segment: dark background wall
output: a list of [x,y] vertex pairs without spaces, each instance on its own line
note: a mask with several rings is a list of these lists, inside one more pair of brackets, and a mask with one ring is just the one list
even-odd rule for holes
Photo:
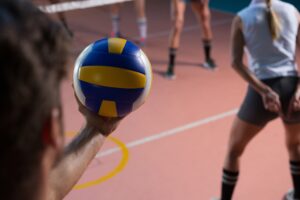
[[[220,10],[227,12],[235,13],[237,12],[248,5],[251,1],[252,0],[211,0],[210,3],[211,7],[215,9]],[[291,3],[294,5],[300,10],[300,0],[285,0],[283,1]]]

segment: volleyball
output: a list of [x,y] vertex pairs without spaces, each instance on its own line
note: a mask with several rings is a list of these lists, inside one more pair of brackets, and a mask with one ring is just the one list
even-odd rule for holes
[[89,110],[102,116],[109,117],[124,117],[141,106],[145,101],[151,89],[152,75],[151,65],[145,53],[137,46],[133,43],[127,40],[119,38],[107,38],[95,42],[89,45],[81,52],[76,61],[75,64],[73,76],[73,81],[75,93],[81,103]]

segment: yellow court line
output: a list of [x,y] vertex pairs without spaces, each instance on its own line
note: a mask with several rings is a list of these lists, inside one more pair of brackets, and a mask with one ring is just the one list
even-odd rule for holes
[[79,132],[69,131],[64,133],[65,137],[71,138],[77,135],[78,133]]
[[[110,136],[109,135],[108,139],[115,143],[120,149],[122,153],[122,158],[118,165],[111,171],[109,172],[105,175],[95,180],[89,181],[85,183],[79,184],[74,186],[73,189],[78,190],[83,189],[97,185],[98,185],[112,178],[118,174],[124,169],[128,162],[129,158],[129,153],[128,149],[124,143],[118,139]],[[74,133],[68,132],[66,134],[67,136],[74,135]]]

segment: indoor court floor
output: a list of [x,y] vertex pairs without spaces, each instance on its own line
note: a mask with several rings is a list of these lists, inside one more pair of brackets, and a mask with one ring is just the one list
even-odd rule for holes
[[[143,49],[151,61],[153,70],[153,79],[152,90],[146,102],[142,107],[125,118],[117,129],[106,142],[77,185],[65,199],[70,200],[209,200],[220,193],[222,165],[224,159],[230,128],[236,112],[246,92],[246,84],[233,70],[230,65],[230,57],[229,42],[231,21],[233,14],[212,10],[212,25],[214,34],[213,49],[213,55],[217,63],[218,67],[214,72],[200,67],[200,63],[204,60],[202,51],[201,30],[189,6],[186,12],[186,20],[177,59],[176,74],[176,80],[167,80],[163,76],[167,66],[168,56],[168,40],[170,28],[170,2],[165,0],[147,0],[147,12],[149,28],[147,44]],[[245,200],[279,200],[292,185],[290,176],[288,158],[284,143],[284,134],[280,119],[265,128],[250,144],[242,158],[241,175],[235,193],[234,199]],[[94,8],[67,12],[66,15],[71,28],[75,34],[70,61],[70,72],[69,79],[64,82],[62,89],[66,137],[70,140],[81,127],[84,121],[77,109],[72,87],[72,73],[74,61],[82,49],[90,43],[94,41],[109,35],[111,29],[109,11],[107,7]],[[134,8],[132,2],[123,3],[121,22],[122,33],[126,38],[135,41],[138,37]]]

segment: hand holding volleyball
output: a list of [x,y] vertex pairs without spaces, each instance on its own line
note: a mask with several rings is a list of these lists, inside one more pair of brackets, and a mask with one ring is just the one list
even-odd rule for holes
[[97,41],[85,48],[76,60],[73,77],[73,81],[75,93],[79,101],[89,110],[101,116],[108,117],[124,117],[141,106],[144,102],[149,93],[151,87],[152,77],[151,65],[147,57],[141,49],[131,42],[120,38],[110,38]]

